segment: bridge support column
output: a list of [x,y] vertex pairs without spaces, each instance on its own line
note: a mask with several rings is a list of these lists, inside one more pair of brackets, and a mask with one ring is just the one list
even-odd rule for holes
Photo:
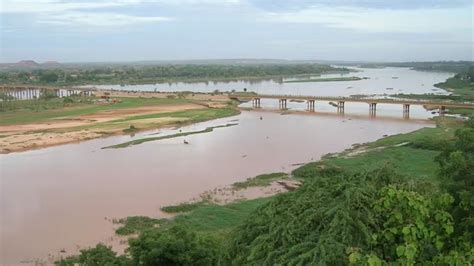
[[369,103],[369,115],[373,117],[377,116],[376,115],[376,107],[377,103]]
[[410,104],[403,104],[403,118],[409,118],[410,108]]
[[308,100],[307,103],[307,110],[311,112],[314,112],[315,110],[315,100]]
[[444,116],[446,112],[446,107],[444,106],[439,106],[439,114],[440,116]]
[[253,98],[252,101],[253,107],[256,108],[260,108],[260,98]]
[[337,107],[337,112],[342,114],[343,112],[344,114],[345,102],[343,101],[339,101]]
[[287,99],[279,99],[279,109],[284,110],[288,109],[287,108]]

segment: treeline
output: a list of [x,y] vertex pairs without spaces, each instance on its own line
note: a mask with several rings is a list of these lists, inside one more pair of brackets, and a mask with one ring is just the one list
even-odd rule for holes
[[162,223],[159,228],[153,227],[140,233],[138,237],[129,241],[130,246],[125,255],[119,256],[103,245],[83,251],[79,256],[60,261],[60,265],[183,265],[424,265],[472,265],[474,257],[474,121],[471,119],[455,132],[454,139],[436,138],[429,142],[412,143],[426,149],[437,151],[436,161],[439,166],[439,178],[435,180],[406,176],[388,165],[371,171],[357,172],[338,167],[312,163],[296,169],[292,175],[304,181],[302,186],[297,190],[279,195],[253,212],[239,225],[230,231],[214,233],[191,230],[185,223]]
[[394,63],[396,62],[390,63],[368,63],[360,64],[359,66],[367,68],[395,67],[406,67],[411,68],[416,70],[427,71],[438,71],[442,72],[463,73],[467,72],[470,68],[474,67],[474,61],[435,61],[433,62],[400,62]]
[[177,65],[137,66],[114,66],[91,68],[80,68],[72,69],[68,68],[56,69],[10,70],[0,73],[0,84],[20,84],[62,85],[95,84],[122,84],[145,83],[152,83],[193,80],[211,80],[245,78],[257,78],[287,76],[306,74],[320,74],[335,71],[348,71],[348,69],[342,68],[335,68],[327,65],[315,64],[264,64],[260,65]]

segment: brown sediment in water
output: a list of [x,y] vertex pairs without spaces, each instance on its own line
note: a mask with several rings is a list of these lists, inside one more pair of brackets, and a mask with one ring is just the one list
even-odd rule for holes
[[[182,138],[165,140],[134,146],[128,149],[104,149],[100,148],[129,140],[128,136],[118,136],[42,150],[1,155],[2,169],[2,235],[4,255],[4,264],[15,265],[21,260],[35,258],[45,259],[48,253],[62,256],[61,249],[65,250],[67,255],[76,250],[77,245],[84,248],[106,241],[114,234],[114,227],[104,217],[120,218],[138,215],[160,218],[165,217],[160,211],[160,206],[167,206],[188,200],[211,188],[225,186],[262,173],[288,172],[295,168],[293,164],[317,160],[324,154],[343,151],[354,143],[363,143],[375,140],[386,134],[394,134],[412,131],[425,126],[430,126],[429,122],[424,123],[377,119],[353,119],[353,123],[342,123],[343,118],[333,116],[289,115],[284,116],[270,112],[242,112],[239,116],[182,127],[182,131],[193,131],[239,119],[239,125],[218,130],[209,134],[198,134],[186,137],[190,144],[184,146]],[[245,192],[259,197],[270,191],[257,191]],[[252,195],[242,195],[235,191],[235,198],[252,198]],[[177,131],[170,128],[162,130],[164,134],[171,134]],[[231,199],[218,198],[223,203]]]

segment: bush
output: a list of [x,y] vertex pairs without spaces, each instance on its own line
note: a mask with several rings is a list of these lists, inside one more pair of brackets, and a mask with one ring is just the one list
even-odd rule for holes
[[136,239],[131,239],[129,242],[130,245],[129,250],[134,265],[207,265],[216,265],[218,256],[218,242],[212,237],[205,235],[199,235],[191,231],[187,227],[180,225],[176,225],[172,227],[158,230],[145,231]]
[[73,99],[69,97],[65,97],[63,100],[64,105],[65,104],[69,104],[74,103],[74,100]]

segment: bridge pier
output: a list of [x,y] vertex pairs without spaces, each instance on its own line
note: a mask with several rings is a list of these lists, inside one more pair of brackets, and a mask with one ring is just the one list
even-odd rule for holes
[[315,100],[307,100],[307,110],[311,112],[314,112],[315,110]]
[[446,106],[439,106],[439,114],[440,116],[444,116],[446,112]]
[[343,101],[339,101],[337,107],[337,112],[342,114],[343,112],[344,114],[345,102]]
[[369,115],[373,117],[377,116],[376,115],[376,107],[377,103],[369,103]]
[[287,99],[279,99],[279,109],[284,110],[288,109],[287,108]]
[[253,98],[252,100],[252,104],[254,108],[260,108],[260,98]]
[[403,118],[409,119],[407,118],[409,118],[410,108],[410,104],[403,104]]

